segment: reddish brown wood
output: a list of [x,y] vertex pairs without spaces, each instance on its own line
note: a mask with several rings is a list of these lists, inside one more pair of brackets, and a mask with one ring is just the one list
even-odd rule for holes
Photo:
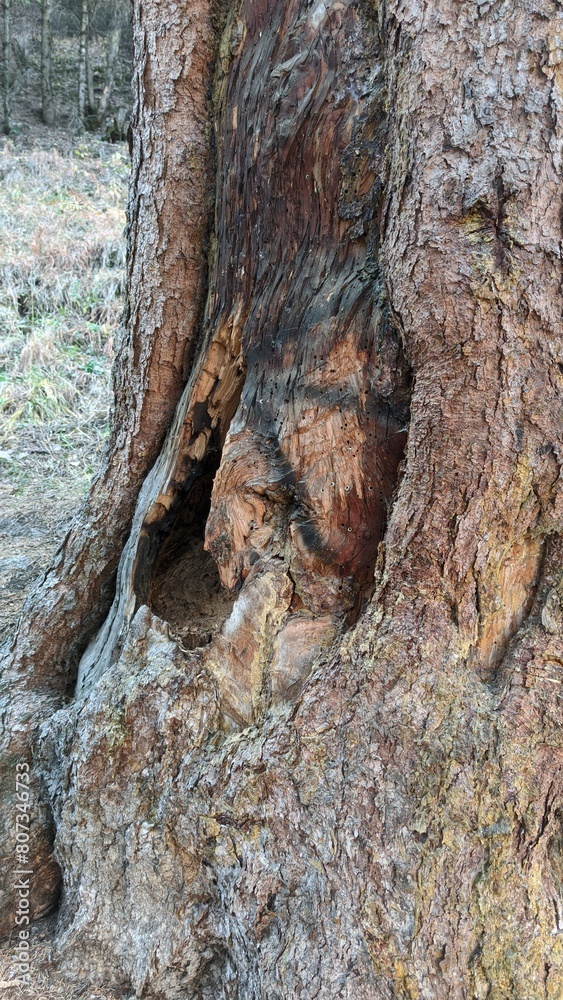
[[376,25],[349,3],[339,4],[329,12],[296,2],[281,6],[267,0],[241,6],[218,131],[220,156],[217,260],[212,298],[212,322],[229,315],[241,316],[241,341],[247,372],[240,405],[229,432],[214,489],[205,543],[219,565],[222,582],[231,589],[275,557],[286,563],[302,606],[316,612],[344,613],[357,606],[359,590],[371,580],[404,445],[407,401],[404,366],[380,296],[377,254],[384,123],[382,87],[373,77],[379,54]]
[[[238,725],[265,712],[273,692],[299,688],[316,658],[342,625],[354,621],[371,582],[404,447],[408,414],[408,379],[401,349],[385,308],[378,262],[380,177],[384,131],[383,92],[372,72],[380,51],[376,27],[350,4],[339,5],[325,20],[323,32],[303,2],[284,8],[267,2],[242,8],[226,33],[222,52],[231,52],[216,85],[218,170],[217,229],[204,341],[172,432],[140,502],[119,575],[116,600],[108,621],[80,664],[80,690],[115,659],[136,607],[147,602],[188,637],[190,607],[182,624],[177,591],[180,568],[189,575],[198,564],[196,535],[205,527],[205,541],[227,590],[243,589],[224,634],[206,653],[206,665],[220,680],[226,715]],[[216,471],[210,510],[201,482]],[[247,610],[252,606],[262,624],[255,637]],[[297,665],[289,670],[276,648]],[[167,535],[166,556],[158,551]]]

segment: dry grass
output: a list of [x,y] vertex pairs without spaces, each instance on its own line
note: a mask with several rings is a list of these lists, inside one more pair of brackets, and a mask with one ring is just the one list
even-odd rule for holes
[[122,308],[125,246],[124,237],[126,189],[129,167],[124,145],[113,146],[93,139],[72,144],[67,134],[59,148],[28,148],[24,139],[0,142],[0,639],[9,632],[31,581],[45,566],[73,510],[86,489],[107,437],[113,343]]
[[89,476],[106,432],[108,405],[108,381],[113,349],[113,339],[121,308],[124,255],[124,202],[128,165],[123,149],[94,141],[74,147],[66,156],[55,150],[19,150],[9,141],[0,152],[0,433],[0,460],[8,477],[17,478],[22,487],[39,462],[30,456],[40,454],[42,472],[47,464],[55,475],[65,474],[60,464],[70,465],[70,472]]

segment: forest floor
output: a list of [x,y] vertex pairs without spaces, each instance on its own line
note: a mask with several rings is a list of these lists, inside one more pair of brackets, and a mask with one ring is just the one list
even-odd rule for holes
[[124,238],[126,189],[129,167],[126,148],[90,138],[71,142],[67,134],[45,133],[42,147],[25,135],[0,142],[0,644],[9,636],[30,585],[47,564],[94,471],[107,434],[110,376],[115,337],[122,308],[125,251]]
[[[129,164],[125,144],[109,144],[93,137],[72,137],[68,132],[23,126],[18,136],[0,140],[0,645],[12,636],[21,607],[36,578],[46,569],[89,483],[107,437],[110,398],[110,373],[122,305],[125,250],[125,207]],[[85,979],[69,981],[50,962],[51,921],[34,926],[31,942],[31,984],[18,987],[12,941],[0,945],[0,998],[111,1000],[113,996]]]

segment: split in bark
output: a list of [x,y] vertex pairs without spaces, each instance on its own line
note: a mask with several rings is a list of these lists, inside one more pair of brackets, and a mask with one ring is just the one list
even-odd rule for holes
[[[384,126],[381,87],[366,84],[379,50],[375,24],[361,19],[351,5],[334,14],[327,36],[317,33],[299,4],[289,13],[265,2],[252,12],[243,5],[229,42],[233,62],[218,84],[218,193],[216,248],[203,347],[170,438],[145,488],[121,566],[114,609],[80,665],[79,689],[82,693],[114,661],[135,610],[150,601],[151,568],[161,540],[179,515],[181,537],[187,533],[181,507],[194,517],[192,491],[206,463],[221,455],[204,539],[227,590],[243,588],[224,631],[206,655],[205,664],[220,680],[226,717],[239,726],[264,714],[272,697],[298,691],[320,650],[331,643],[342,624],[354,622],[371,581],[404,446],[408,401],[407,373],[382,300],[377,262],[379,149]],[[328,99],[340,78],[349,81],[336,102]],[[159,584],[159,609],[166,607],[166,587]],[[258,616],[263,621],[259,635],[252,636]],[[255,225],[237,225],[240,219],[256,219]]]

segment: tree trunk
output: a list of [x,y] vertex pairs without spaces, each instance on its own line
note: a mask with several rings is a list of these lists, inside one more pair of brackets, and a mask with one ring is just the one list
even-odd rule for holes
[[2,99],[3,121],[3,130],[4,134],[10,134],[12,129],[11,118],[11,91],[10,68],[10,24],[11,0],[4,0],[3,5],[2,36]]
[[96,109],[96,101],[94,85],[94,81],[92,61],[91,61],[88,44],[87,43],[85,56],[86,60],[86,89],[87,95],[88,113],[91,114],[95,113]]
[[52,85],[52,44],[51,21],[53,6],[53,0],[42,0],[41,60],[41,87],[42,117],[45,124],[52,126],[55,121],[55,112]]
[[[217,51],[210,41],[219,11],[138,0],[135,11],[137,85],[128,329],[116,371],[116,405],[105,492],[95,483],[86,506],[97,542],[85,541],[78,521],[54,568],[28,604],[4,679],[5,712],[19,735],[5,738],[6,762],[35,747],[34,804],[40,829],[33,868],[49,864],[47,810],[52,810],[63,883],[58,944],[65,963],[152,997],[233,998],[559,998],[563,992],[563,812],[559,694],[563,661],[563,390],[561,334],[561,16],[555,4],[427,4],[243,0],[228,13]],[[156,289],[163,316],[197,315],[202,292],[209,168],[217,175],[207,305],[195,354],[183,351],[182,377],[170,389]],[[167,241],[195,224],[190,193],[199,169],[200,227],[191,269]],[[172,181],[175,151],[193,122],[202,140]],[[73,666],[88,637],[73,697],[52,716],[74,679]],[[111,610],[105,615],[120,539],[124,540]],[[155,128],[155,101],[177,110]],[[4,927],[13,919],[13,896],[5,893]],[[68,549],[85,553],[78,572]]]
[[120,48],[124,13],[122,6],[118,4],[112,8],[112,23],[107,42],[106,71],[104,86],[100,99],[97,114],[98,123],[102,123],[107,115],[113,93],[116,71]]
[[81,127],[85,126],[84,125],[86,114],[87,80],[87,54],[89,22],[89,8],[88,4],[89,0],[81,0],[81,10],[79,40],[78,73],[78,98],[77,109],[78,119]]

